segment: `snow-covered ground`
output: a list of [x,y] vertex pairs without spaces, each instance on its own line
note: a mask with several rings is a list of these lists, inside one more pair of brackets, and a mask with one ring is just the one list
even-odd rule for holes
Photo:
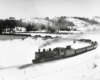
[[[66,38],[61,39],[52,39],[44,40],[41,38],[34,39],[30,38],[30,37],[23,40],[15,40],[9,41],[11,40],[4,41],[0,41],[0,52],[1,50],[0,57],[0,68],[1,66],[0,73],[0,80],[57,80],[55,79],[60,80],[100,80],[100,76],[99,78],[100,72],[100,65],[99,61],[100,61],[99,45],[98,45],[97,49],[94,50],[77,56],[60,60],[54,61],[38,64],[32,64],[31,60],[35,58],[34,52],[38,50],[38,48],[51,48],[59,46],[64,47],[66,47],[66,45],[70,45],[71,44],[73,48],[77,48],[89,45],[90,44],[76,43],[74,45],[72,39],[79,38],[93,39],[91,40],[96,41],[100,44],[100,40],[99,38],[100,34],[99,30],[98,32],[94,31],[96,32],[92,32],[84,34],[78,34],[66,36]],[[67,39],[70,38],[71,40]],[[7,67],[9,68],[6,68]],[[5,69],[2,69],[3,68]]]

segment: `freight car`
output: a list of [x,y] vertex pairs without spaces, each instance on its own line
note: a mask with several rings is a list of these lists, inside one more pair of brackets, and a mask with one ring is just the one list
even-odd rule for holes
[[41,37],[41,35],[36,35],[33,37]]
[[98,44],[96,41],[94,42],[90,40],[83,39],[81,40],[77,40],[79,41],[86,42],[90,43],[90,46],[85,47],[77,49],[72,49],[70,45],[65,48],[61,47],[57,47],[52,50],[51,49],[50,47],[49,50],[45,51],[47,50],[43,49],[42,53],[39,48],[39,51],[35,53],[35,60],[32,60],[33,63],[40,63],[54,60],[61,59],[73,56],[78,55],[85,52],[92,50],[97,48]]

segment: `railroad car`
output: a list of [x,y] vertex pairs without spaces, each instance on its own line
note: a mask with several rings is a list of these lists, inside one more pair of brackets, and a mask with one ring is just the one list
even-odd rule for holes
[[87,51],[94,49],[94,45],[91,45],[87,47]]
[[90,43],[91,43],[91,40],[89,39],[85,39],[85,42]]
[[82,48],[76,49],[76,54],[78,54],[83,53],[87,51],[86,47]]
[[92,44],[94,45],[94,49],[96,49],[98,45],[98,43],[96,41]]
[[33,37],[41,37],[41,35],[36,35]]
[[87,39],[79,39],[79,41],[83,42]]
[[50,36],[45,36],[45,38],[53,38]]

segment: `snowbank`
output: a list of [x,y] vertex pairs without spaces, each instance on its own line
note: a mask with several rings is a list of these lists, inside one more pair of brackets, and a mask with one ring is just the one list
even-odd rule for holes
[[[26,38],[28,39],[22,40],[24,41],[20,40],[10,41],[9,40],[5,42],[3,41],[0,42],[0,49],[5,53],[0,53],[1,55],[0,57],[1,61],[6,62],[3,64],[4,63],[0,63],[7,66],[10,64],[12,64],[17,63],[17,59],[19,64],[27,64],[25,65],[12,67],[0,70],[0,79],[3,80],[37,80],[71,80],[98,80],[100,79],[99,74],[100,76],[100,62],[99,64],[100,59],[100,55],[99,50],[100,46],[98,45],[97,49],[94,50],[80,55],[78,56],[73,57],[65,59],[49,62],[42,64],[31,64],[31,62],[29,62],[33,59],[34,55],[33,52],[35,52],[35,50],[39,48],[39,47],[47,42],[49,42],[51,43],[47,45],[42,48],[48,47],[47,48],[51,47],[55,46],[54,47],[58,46],[58,45],[63,47],[67,45],[66,44],[72,44],[72,47],[75,48],[82,47],[90,44],[86,44],[78,43],[73,45],[73,43],[74,42],[70,41],[65,44],[66,41],[66,40],[59,43],[56,41],[53,43],[52,44],[53,40],[43,40],[40,38],[36,40],[37,39]],[[94,33],[88,33],[80,35],[66,36],[69,37],[72,39],[77,38],[82,38],[91,39],[95,41],[96,40],[100,45],[100,38],[99,40],[100,33],[92,34]],[[10,49],[14,49],[14,51],[9,50]],[[7,53],[5,50],[8,49],[8,51]],[[11,63],[10,60],[13,60]],[[9,53],[10,55],[6,54]],[[2,58],[5,57],[7,58]],[[22,62],[19,61],[21,60]],[[5,46],[6,44],[6,48]],[[34,46],[34,50],[33,48]],[[23,60],[22,58],[23,56]],[[43,41],[43,44],[42,43]],[[40,43],[42,44],[39,44]],[[17,57],[14,57],[15,56]],[[8,62],[10,63],[7,63]]]

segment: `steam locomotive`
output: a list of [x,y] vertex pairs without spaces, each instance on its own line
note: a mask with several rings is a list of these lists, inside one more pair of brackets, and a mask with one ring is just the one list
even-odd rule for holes
[[94,42],[88,39],[79,39],[78,41],[89,43],[91,44],[89,46],[77,49],[72,49],[70,45],[65,48],[63,47],[57,47],[52,50],[51,49],[50,47],[49,50],[45,51],[47,50],[43,49],[42,53],[39,48],[38,52],[35,53],[35,59],[31,61],[34,63],[40,63],[54,60],[61,59],[73,56],[78,55],[85,52],[92,50],[97,48],[98,44],[95,40]]

